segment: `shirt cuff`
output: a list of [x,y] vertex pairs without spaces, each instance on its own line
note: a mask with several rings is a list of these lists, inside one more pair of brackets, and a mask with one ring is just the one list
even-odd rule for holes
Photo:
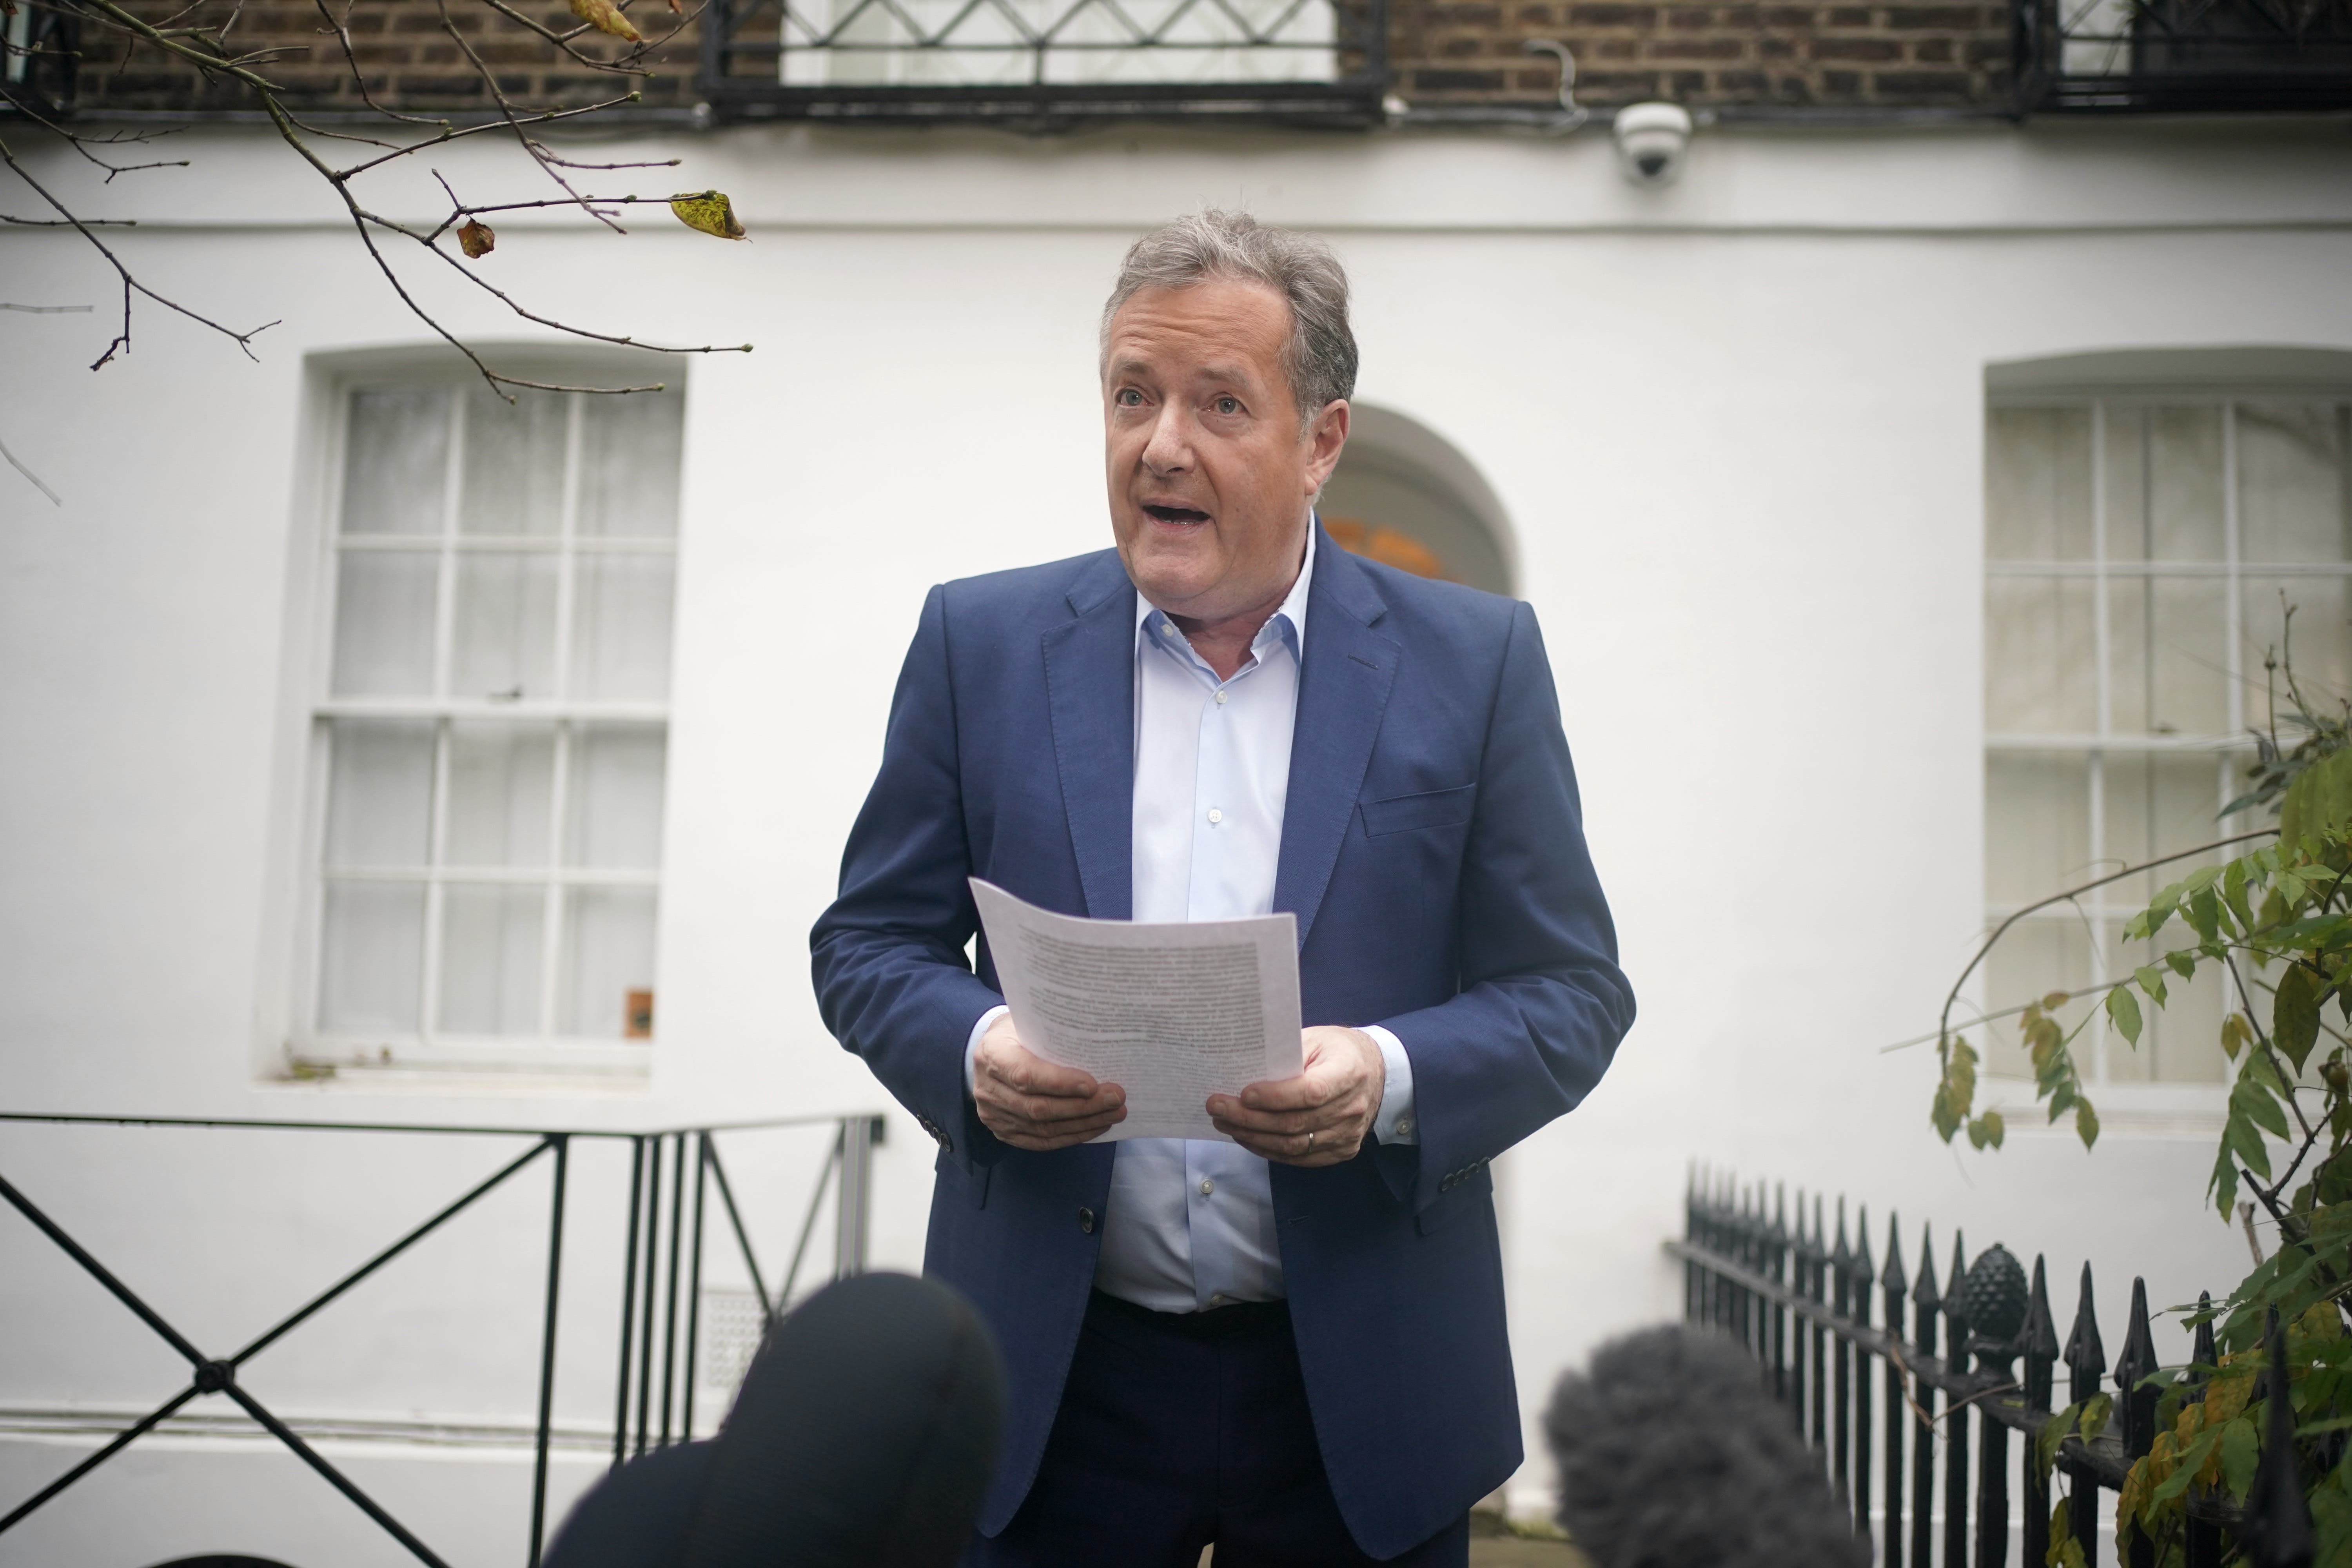
[[1414,1094],[1411,1061],[1398,1037],[1384,1026],[1370,1026],[1360,1031],[1372,1038],[1381,1052],[1385,1068],[1384,1088],[1375,1126],[1376,1142],[1382,1144],[1413,1145],[1418,1143],[1418,1127],[1414,1110]]
[[971,1028],[964,1054],[964,1078],[968,1098],[976,1101],[976,1077],[975,1059],[977,1048],[989,1027],[1000,1017],[1009,1013],[1009,1006],[999,1005],[984,1012]]

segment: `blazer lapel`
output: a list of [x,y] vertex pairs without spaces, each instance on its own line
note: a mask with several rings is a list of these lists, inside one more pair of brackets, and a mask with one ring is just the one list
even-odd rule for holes
[[1295,912],[1302,948],[1316,917],[1355,809],[1401,656],[1398,645],[1373,629],[1387,609],[1370,576],[1323,531],[1318,521],[1316,531],[1317,563],[1309,597],[1274,909]]
[[1065,808],[1088,917],[1118,920],[1131,919],[1131,845],[1134,737],[1135,595],[1115,552],[1104,552],[1089,559],[1066,595],[1075,618],[1045,632],[1043,647],[1051,727]]

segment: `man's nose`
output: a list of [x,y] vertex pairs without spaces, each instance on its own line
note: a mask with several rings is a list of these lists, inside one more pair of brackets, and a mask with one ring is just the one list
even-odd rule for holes
[[1154,473],[1163,475],[1189,468],[1191,453],[1190,435],[1183,412],[1175,406],[1166,405],[1160,412],[1142,456],[1145,466]]

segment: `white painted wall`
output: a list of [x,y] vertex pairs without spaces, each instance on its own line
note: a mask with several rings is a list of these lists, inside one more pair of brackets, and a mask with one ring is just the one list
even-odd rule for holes
[[[681,156],[678,185],[729,189],[753,237],[730,247],[648,214],[626,241],[555,216],[509,220],[488,268],[555,315],[647,338],[759,345],[691,362],[656,1065],[646,1088],[260,1079],[276,1050],[298,717],[282,694],[317,513],[305,415],[326,356],[420,341],[323,199],[266,139],[225,130],[184,138],[194,169],[96,184],[62,158],[37,166],[92,214],[139,217],[119,241],[144,280],[223,321],[277,320],[252,364],[201,328],[142,306],[132,353],[94,375],[113,285],[70,233],[0,231],[0,298],[100,306],[93,316],[0,314],[0,438],[67,497],[63,510],[0,478],[0,1103],[10,1109],[616,1127],[880,1107],[879,1089],[823,1035],[807,987],[804,941],[877,755],[889,686],[925,586],[947,577],[1092,549],[1102,540],[1092,318],[1121,247],[1151,221],[1209,200],[1327,232],[1357,279],[1364,397],[1439,431],[1477,467],[1515,523],[1523,591],[1541,613],[1643,1021],[1596,1097],[1502,1163],[1515,1340],[1530,1426],[1553,1375],[1609,1332],[1676,1310],[1679,1276],[1658,1254],[1695,1157],[1885,1205],[2052,1259],[2063,1317],[2081,1258],[2097,1261],[2111,1347],[2134,1269],[2161,1305],[2242,1271],[2243,1239],[2199,1212],[2205,1135],[2115,1115],[2098,1153],[2021,1129],[2000,1156],[1952,1155],[1925,1128],[1932,1059],[1877,1047],[1923,1030],[1978,930],[1980,901],[1980,426],[1987,363],[2098,348],[2242,343],[2352,347],[2352,165],[2343,125],[1703,132],[1680,186],[1645,194],[1617,179],[1605,142],[1402,133],[1300,137],[1139,129],[1034,142],[988,135],[749,130],[594,141],[609,157]],[[312,1134],[0,1129],[0,1168],[209,1347],[234,1342],[492,1168],[488,1144]],[[257,1362],[255,1387],[307,1413],[524,1416],[546,1187],[537,1175]],[[217,1440],[171,1440],[0,1543],[0,1563],[143,1561],[173,1545],[271,1549],[299,1563],[369,1561],[365,1528],[310,1478]],[[10,1217],[0,1218],[0,1407],[143,1406],[175,1386],[172,1360]],[[453,1562],[509,1562],[521,1534],[512,1463],[377,1448],[368,1460]],[[619,1175],[582,1155],[558,1415],[586,1426],[608,1408]],[[877,1170],[877,1260],[917,1265],[929,1144],[896,1113]],[[749,1183],[766,1254],[784,1249],[814,1157],[779,1145]],[[532,342],[521,322],[413,268],[425,298],[477,337]],[[0,1506],[70,1460],[70,1445],[0,1442]],[[469,196],[536,194],[478,143],[438,161]],[[198,1498],[225,1517],[198,1542],[152,1529]],[[1516,1500],[1541,1506],[1539,1458]]]

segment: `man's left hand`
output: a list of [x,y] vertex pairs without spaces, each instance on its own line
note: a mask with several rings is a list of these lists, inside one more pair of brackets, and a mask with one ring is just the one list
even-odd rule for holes
[[1307,1167],[1338,1164],[1354,1158],[1377,1118],[1385,1086],[1385,1062],[1378,1045],[1362,1031],[1337,1026],[1316,1026],[1302,1031],[1304,1070],[1295,1079],[1250,1084],[1238,1096],[1213,1095],[1206,1108],[1215,1126],[1244,1148],[1270,1161]]

